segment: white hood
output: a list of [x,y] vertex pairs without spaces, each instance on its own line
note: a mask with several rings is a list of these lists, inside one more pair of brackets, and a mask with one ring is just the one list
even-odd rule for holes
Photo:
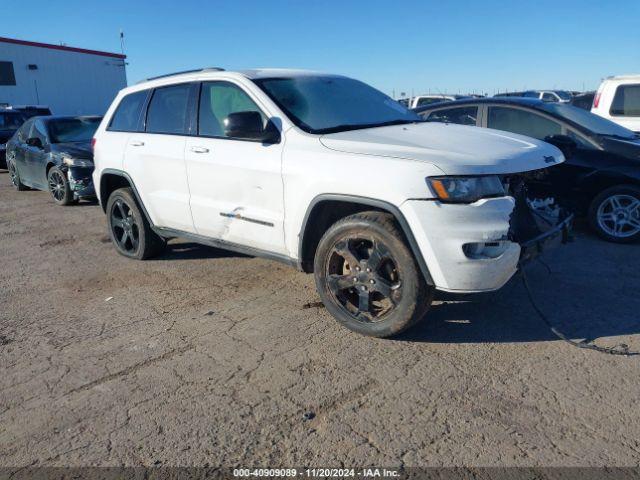
[[356,130],[324,135],[319,140],[327,148],[343,152],[359,154],[391,157],[431,163],[448,175],[491,174],[506,174],[540,169],[564,162],[564,157],[560,150],[549,144],[529,137],[491,129],[432,122],[421,123]]

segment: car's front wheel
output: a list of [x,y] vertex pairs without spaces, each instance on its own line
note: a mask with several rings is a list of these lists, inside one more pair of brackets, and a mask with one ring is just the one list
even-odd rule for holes
[[142,260],[154,257],[163,251],[166,245],[165,240],[153,231],[150,224],[140,209],[130,188],[121,188],[114,191],[109,197],[106,208],[109,233],[112,241],[118,252],[127,257]]
[[408,329],[423,317],[430,305],[433,298],[434,289],[426,284],[411,252],[391,215],[374,211],[355,214],[340,220],[330,227],[319,242],[314,263],[314,271],[317,290],[328,311],[344,326],[361,334],[378,337],[390,337]]
[[47,177],[49,190],[55,203],[59,205],[66,206],[76,202],[67,178],[67,174],[57,167],[52,167],[48,172]]
[[632,185],[619,185],[605,190],[595,197],[591,203],[589,211],[589,222],[593,229],[605,240],[618,243],[628,243],[640,241],[640,188]]
[[28,187],[22,183],[17,167],[15,163],[15,159],[11,158],[7,158],[7,163],[8,169],[10,176],[11,181],[15,188],[19,191],[24,191],[28,189]]

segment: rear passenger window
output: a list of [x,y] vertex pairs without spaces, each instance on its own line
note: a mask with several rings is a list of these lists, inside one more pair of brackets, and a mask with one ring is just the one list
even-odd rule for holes
[[150,102],[148,109],[146,123],[146,132],[153,133],[176,134],[185,134],[187,131],[187,107],[189,96],[190,84],[180,84],[156,89]]
[[476,126],[477,118],[477,106],[470,106],[466,107],[461,107],[438,110],[433,112],[428,116],[427,121],[433,122],[452,123],[464,125]]
[[140,91],[128,95],[123,98],[117,108],[109,124],[108,130],[113,131],[133,132],[138,130],[138,126],[143,106],[149,91]]
[[640,116],[640,85],[622,85],[617,88],[612,105],[610,110],[610,114],[616,116]]
[[561,134],[562,128],[560,124],[554,121],[534,113],[520,109],[504,107],[489,107],[487,125],[487,127],[533,137],[539,139],[543,139],[550,135]]

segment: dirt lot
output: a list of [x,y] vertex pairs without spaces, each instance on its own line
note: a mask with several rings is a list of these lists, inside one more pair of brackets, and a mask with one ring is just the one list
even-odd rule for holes
[[[214,465],[237,466],[610,465],[640,464],[639,372],[640,357],[624,358],[580,350],[557,340],[535,314],[518,279],[497,293],[457,298],[440,296],[424,323],[397,340],[378,340],[355,335],[338,326],[318,304],[312,277],[276,263],[176,241],[162,259],[134,262],[117,255],[107,239],[104,215],[95,203],[63,208],[54,206],[45,192],[14,192],[5,171],[0,174],[0,466],[45,465]],[[529,275],[540,304],[559,328],[575,338],[595,338],[603,346],[624,342],[640,350],[640,247],[610,245],[581,232],[575,243],[545,256],[554,273],[534,263]],[[316,415],[311,421],[302,418],[309,411]]]

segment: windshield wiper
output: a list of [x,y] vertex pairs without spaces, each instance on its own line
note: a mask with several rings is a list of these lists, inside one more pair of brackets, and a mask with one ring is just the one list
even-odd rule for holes
[[343,124],[332,127],[321,129],[317,129],[312,133],[321,134],[326,134],[354,130],[373,128],[388,126],[407,124],[420,123],[426,122],[421,119],[415,120],[399,119],[396,120],[385,122],[361,124]]

